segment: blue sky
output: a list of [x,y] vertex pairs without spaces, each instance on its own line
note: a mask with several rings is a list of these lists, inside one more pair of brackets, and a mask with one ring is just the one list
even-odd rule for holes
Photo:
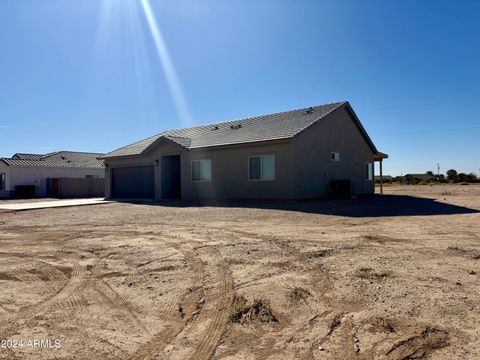
[[443,172],[452,167],[467,172],[480,170],[480,2],[475,0],[449,1],[385,0],[244,0],[240,1],[218,0],[150,0],[152,17],[159,27],[156,38],[140,0],[0,0],[0,156],[10,156],[16,152],[44,153],[59,150],[106,152],[167,129],[275,112],[344,100],[350,101],[378,148],[391,156],[384,164],[385,173],[395,174],[435,170],[438,162]]

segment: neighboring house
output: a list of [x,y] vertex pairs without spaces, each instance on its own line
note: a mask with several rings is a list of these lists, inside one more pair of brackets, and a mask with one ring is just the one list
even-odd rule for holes
[[[39,154],[26,154],[18,153],[9,158],[0,158],[0,197],[13,197],[17,186],[35,186],[35,197],[54,196],[59,195],[58,192],[62,193],[62,189],[57,188],[63,184],[63,192],[69,197],[84,196],[90,193],[103,195],[103,191],[98,191],[98,182],[103,187],[103,181],[89,181],[94,185],[89,185],[88,181],[81,182],[73,180],[58,180],[66,178],[71,179],[90,178],[103,179],[105,174],[103,162],[96,158],[103,154],[66,151],[60,151],[43,155]],[[91,191],[81,188],[86,186],[94,187]]]
[[412,178],[417,178],[423,181],[431,181],[435,180],[435,176],[427,173],[423,173],[421,174],[407,174],[403,176],[403,179]]
[[350,180],[353,194],[370,194],[374,192],[374,161],[388,157],[377,150],[348,102],[337,103],[196,127],[167,131],[119,149],[100,157],[105,161],[106,198],[149,198],[158,199],[177,198],[254,199],[303,199],[329,196],[332,180]]
[[[392,181],[394,178],[393,176],[387,175],[383,175],[382,177],[383,181],[388,182]],[[380,181],[381,179],[379,175],[375,175],[375,181]]]

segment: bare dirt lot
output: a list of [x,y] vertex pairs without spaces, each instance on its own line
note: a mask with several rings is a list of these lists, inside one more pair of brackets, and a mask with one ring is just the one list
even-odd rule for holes
[[[0,348],[0,358],[9,359],[256,359],[479,359],[480,353],[480,185],[446,185],[442,186],[386,186],[386,195],[348,200],[206,204],[187,202],[169,202],[162,205],[115,203],[103,205],[0,213],[0,340],[6,340]],[[52,340],[52,348],[26,345],[33,340]],[[62,345],[55,349],[55,339]]]

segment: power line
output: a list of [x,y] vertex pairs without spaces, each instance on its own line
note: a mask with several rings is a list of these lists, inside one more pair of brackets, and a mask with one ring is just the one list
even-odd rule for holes
[[480,99],[465,99],[467,100],[449,101],[439,102],[433,103],[415,104],[411,105],[399,106],[391,107],[379,108],[367,109],[363,111],[365,112],[386,111],[394,110],[398,110],[414,108],[428,107],[435,106],[444,105],[457,104],[473,102],[477,102],[480,101]]
[[476,126],[474,127],[456,128],[444,129],[430,130],[410,131],[404,132],[390,133],[378,134],[374,136],[392,136],[403,135],[420,134],[431,133],[448,132],[463,131],[480,129],[480,126]]

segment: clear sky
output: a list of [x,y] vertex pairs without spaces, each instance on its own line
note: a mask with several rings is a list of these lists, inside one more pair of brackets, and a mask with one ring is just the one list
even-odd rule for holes
[[480,170],[480,0],[402,0],[202,0],[0,0],[0,156],[10,156],[16,152],[44,153],[59,150],[106,152],[167,129],[275,112],[344,100],[350,101],[379,150],[391,154],[384,166],[386,174],[435,171],[438,162],[443,172],[452,167],[465,172]]

